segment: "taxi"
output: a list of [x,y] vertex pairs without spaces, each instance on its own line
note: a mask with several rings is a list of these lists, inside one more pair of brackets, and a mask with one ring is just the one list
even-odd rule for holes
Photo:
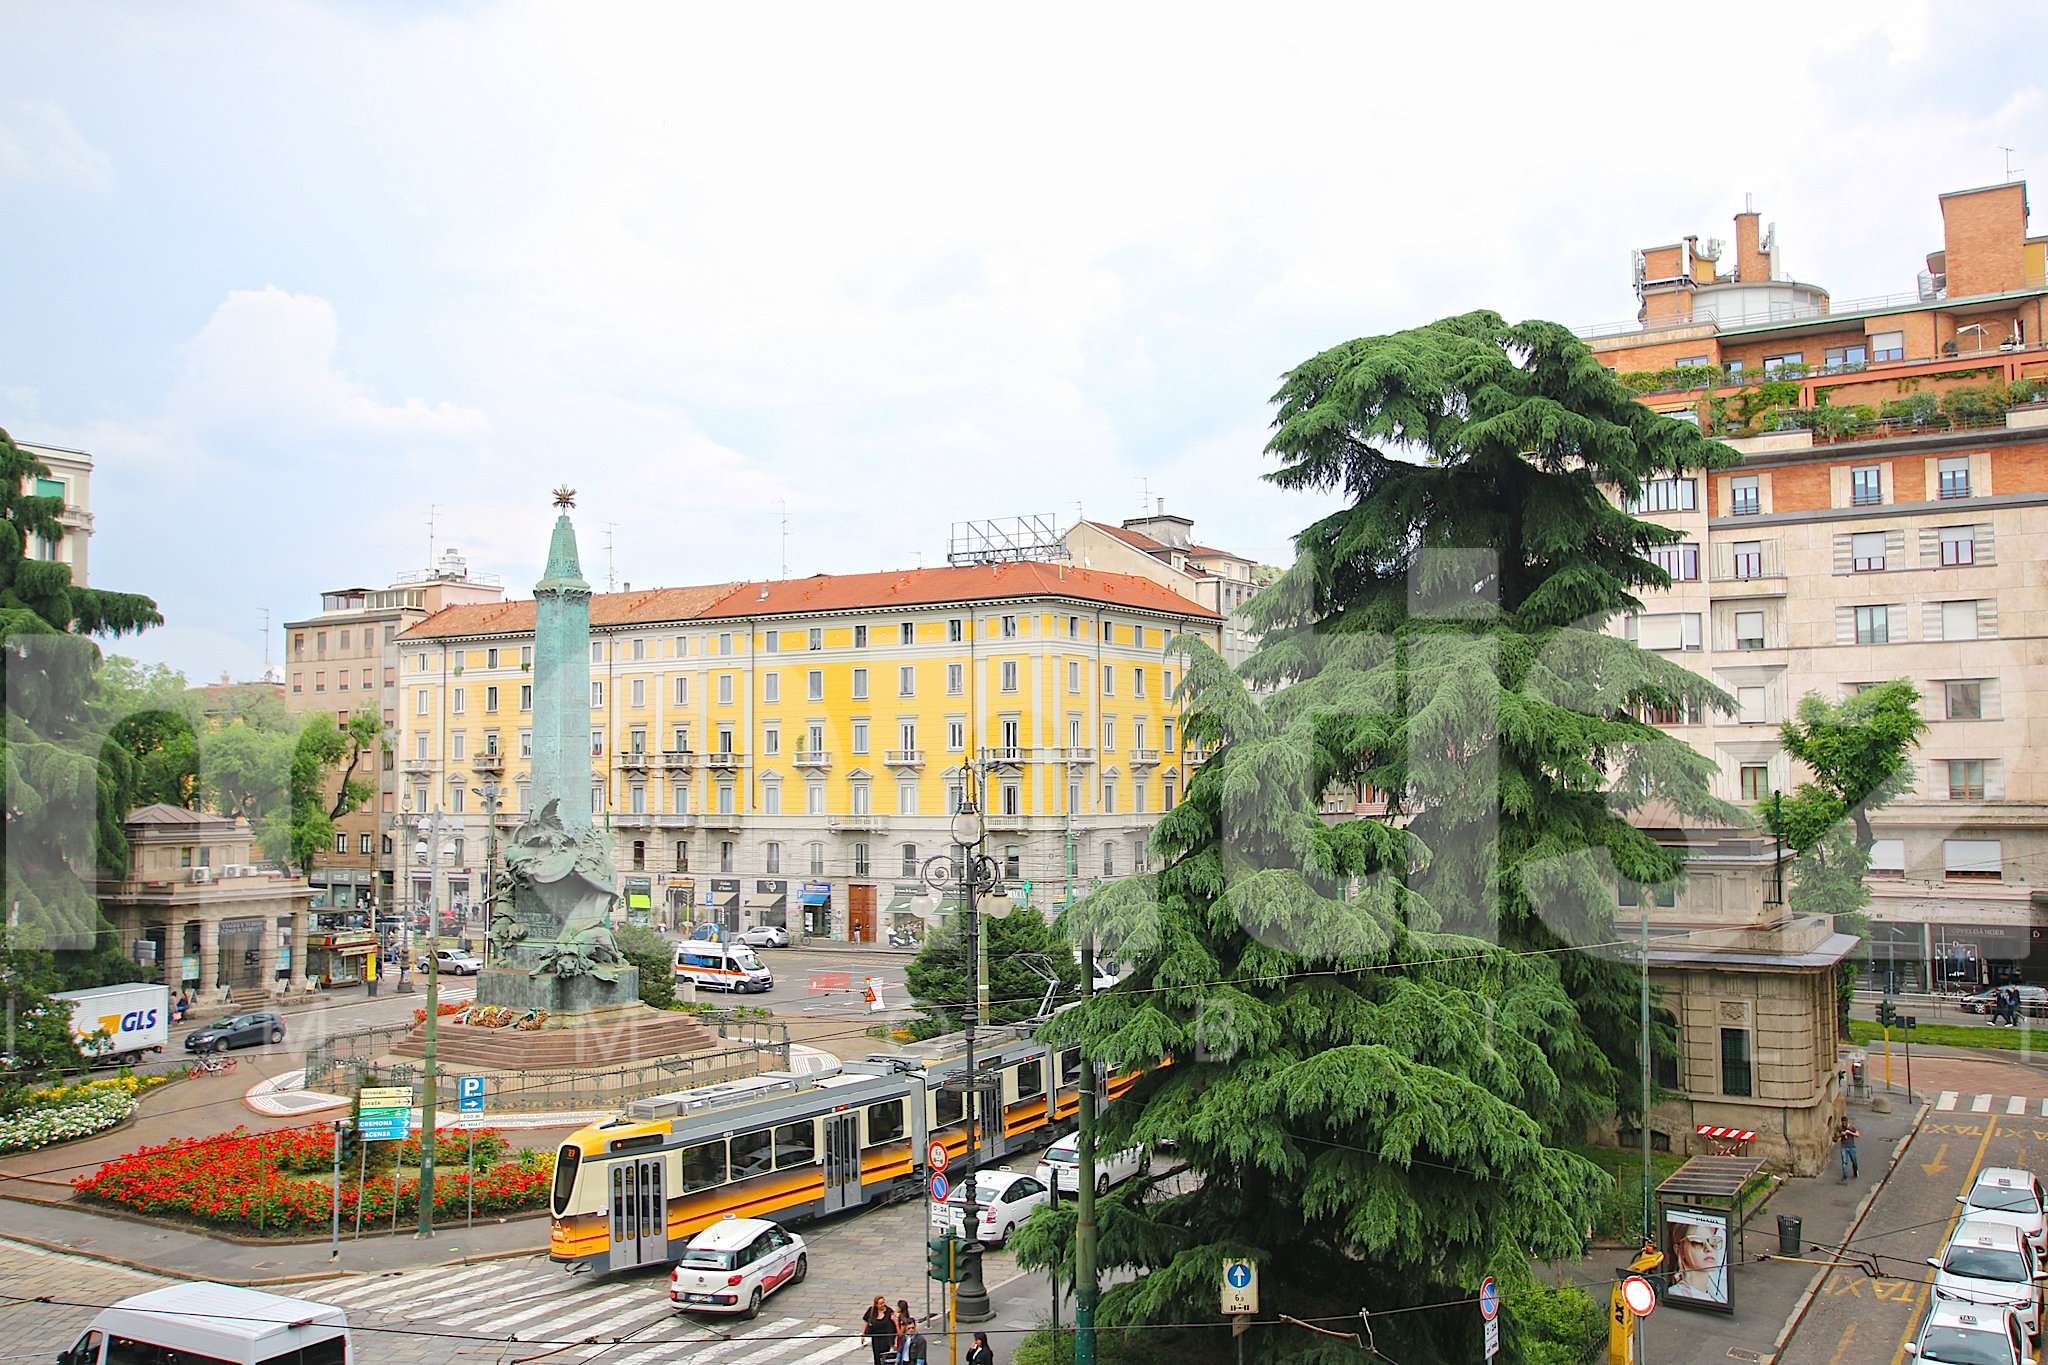
[[750,1320],[757,1316],[764,1298],[786,1285],[803,1283],[808,1271],[807,1247],[801,1238],[777,1223],[763,1219],[727,1217],[693,1237],[672,1271],[669,1298],[674,1311],[694,1313],[736,1314]]

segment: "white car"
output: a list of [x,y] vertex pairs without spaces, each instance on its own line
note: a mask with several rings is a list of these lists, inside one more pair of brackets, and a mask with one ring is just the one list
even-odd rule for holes
[[2011,1309],[2031,1337],[2039,1334],[2042,1272],[2030,1240],[2018,1229],[2007,1224],[1966,1219],[1958,1226],[1943,1254],[1927,1260],[1938,1271],[1932,1285],[1936,1298]]
[[781,926],[759,925],[741,931],[736,937],[737,941],[753,947],[789,947],[790,937],[786,928]]
[[[433,965],[440,974],[455,975],[478,975],[483,967],[482,961],[470,953],[457,949],[442,949],[435,952]],[[430,966],[428,957],[422,956],[418,965],[423,973]]]
[[757,1317],[764,1297],[785,1285],[803,1283],[809,1267],[804,1240],[775,1222],[762,1219],[728,1217],[693,1237],[671,1274],[670,1303],[676,1311],[699,1313],[738,1314],[748,1319]]
[[[1079,1191],[1079,1168],[1078,1135],[1070,1134],[1054,1144],[1041,1155],[1036,1170],[1037,1179],[1063,1193]],[[1150,1150],[1143,1147],[1131,1147],[1115,1153],[1097,1152],[1095,1162],[1095,1186],[1097,1194],[1105,1194],[1114,1186],[1132,1178],[1148,1174],[1150,1167]]]
[[2024,1328],[2015,1314],[1999,1307],[1969,1305],[1934,1299],[1914,1340],[1903,1346],[1905,1354],[1931,1365],[2028,1365],[2032,1361]]
[[[1034,1176],[1003,1170],[985,1170],[979,1174],[976,1184],[976,1201],[979,1206],[978,1225],[973,1239],[985,1244],[1001,1246],[1035,1209],[1050,1199],[1047,1184]],[[933,1230],[961,1236],[968,1188],[962,1184],[952,1192],[944,1203],[933,1207],[932,1220]]]
[[2048,1195],[2033,1172],[2017,1168],[1988,1168],[1981,1171],[1967,1196],[1957,1196],[1957,1203],[1965,1206],[1964,1218],[1971,1221],[2001,1223],[2018,1229],[2030,1239],[2037,1254],[2048,1248],[2048,1242],[2044,1242],[2044,1206],[2048,1206]]

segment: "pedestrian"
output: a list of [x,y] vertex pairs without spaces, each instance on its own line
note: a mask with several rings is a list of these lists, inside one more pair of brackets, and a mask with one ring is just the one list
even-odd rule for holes
[[902,1342],[899,1358],[903,1365],[928,1365],[929,1346],[914,1317],[910,1317],[907,1312],[899,1324]]
[[973,1342],[965,1356],[966,1365],[994,1365],[994,1357],[984,1332],[978,1331],[973,1334]]
[[908,1362],[911,1358],[909,1354],[909,1325],[914,1324],[915,1320],[907,1300],[898,1299],[895,1317],[898,1327],[897,1355],[893,1358],[899,1362]]
[[1861,1132],[1845,1115],[1841,1121],[1837,1136],[1840,1147],[1841,1169],[1841,1181],[1845,1183],[1853,1178],[1860,1178],[1860,1167],[1858,1158],[1857,1141]]
[[862,1336],[868,1340],[873,1354],[874,1365],[883,1365],[895,1352],[897,1337],[896,1320],[884,1296],[877,1295],[864,1315]]

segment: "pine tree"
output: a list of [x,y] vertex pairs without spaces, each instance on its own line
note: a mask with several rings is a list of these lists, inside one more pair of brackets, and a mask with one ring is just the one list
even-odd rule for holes
[[[1048,989],[1047,972],[1059,979],[1055,1002],[1070,1000],[1078,993],[1079,971],[1070,945],[1036,909],[1022,905],[1002,915],[987,914],[988,901],[981,902],[980,931],[988,935],[990,1022],[1009,1023],[1034,1018]],[[968,996],[969,978],[965,938],[960,915],[954,914],[933,934],[905,972],[905,983],[913,1001],[924,1014],[919,1030],[928,1036],[957,1030],[963,1026],[962,1005]]]
[[[1634,589],[1669,582],[1648,555],[1674,535],[1620,511],[1604,489],[1635,495],[1652,475],[1719,464],[1719,446],[1641,407],[1563,328],[1476,313],[1331,349],[1286,376],[1271,445],[1282,487],[1342,491],[1350,502],[1297,537],[1298,561],[1251,606],[1263,641],[1239,678],[1205,646],[1187,644],[1185,737],[1212,752],[1152,839],[1163,870],[1114,883],[1068,912],[1063,929],[1092,932],[1135,971],[1126,985],[1056,1018],[1042,1033],[1120,1071],[1169,1058],[1108,1110],[1104,1143],[1173,1140],[1200,1188],[1139,1204],[1119,1194],[1102,1217],[1103,1262],[1145,1272],[1103,1296],[1105,1323],[1186,1322],[1213,1318],[1221,1258],[1232,1253],[1262,1263],[1263,1312],[1349,1318],[1463,1298],[1490,1272],[1513,1286],[1532,1260],[1577,1255],[1608,1177],[1565,1146],[1621,1107],[1636,1058],[1633,973],[1597,949],[1614,941],[1614,872],[1648,883],[1672,879],[1677,861],[1626,818],[1641,807],[1716,822],[1736,815],[1710,795],[1711,763],[1637,717],[1645,706],[1726,707],[1726,697],[1698,676],[1602,630],[1613,615],[1638,608]],[[1375,1324],[1376,1344],[1395,1359],[1455,1359],[1476,1353],[1477,1314],[1458,1309],[1399,1313]],[[1252,1351],[1270,1361],[1353,1360],[1356,1348],[1305,1332],[1264,1332]],[[1329,788],[1383,792],[1395,819],[1324,822],[1317,809]],[[1028,1227],[1019,1258],[1070,1269],[1070,1213]]]

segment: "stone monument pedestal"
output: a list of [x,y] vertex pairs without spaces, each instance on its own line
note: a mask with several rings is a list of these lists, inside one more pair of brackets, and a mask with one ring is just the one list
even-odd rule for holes
[[609,982],[588,974],[564,977],[550,974],[531,975],[528,966],[516,965],[490,967],[479,974],[476,997],[477,1005],[505,1007],[521,1014],[533,1010],[545,1010],[548,1016],[542,1031],[578,1027],[600,1022],[595,1016],[639,1007],[638,968],[628,964],[615,968],[616,979]]

